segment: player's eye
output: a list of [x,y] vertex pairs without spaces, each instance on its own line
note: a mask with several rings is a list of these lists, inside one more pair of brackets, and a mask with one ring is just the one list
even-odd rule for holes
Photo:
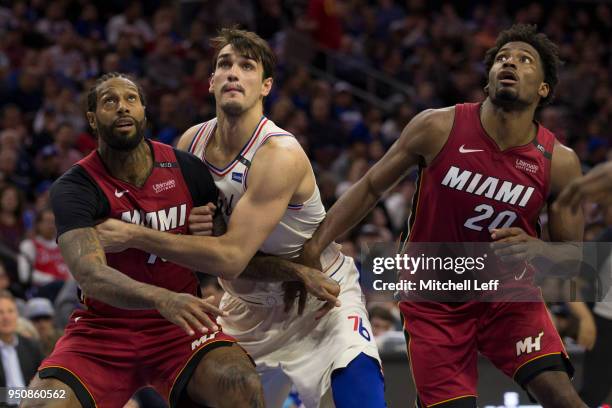
[[106,98],[102,101],[105,106],[109,106],[114,104],[116,102],[115,98],[109,97],[110,98]]
[[244,70],[250,70],[254,69],[254,68],[253,64],[249,63],[243,63],[242,66]]
[[137,100],[137,99],[135,95],[129,95],[127,99],[129,100],[127,101],[134,102]]
[[528,56],[522,56],[521,58],[521,62],[524,63],[531,64],[533,62],[531,58]]
[[495,59],[499,62],[504,62],[508,60],[508,57],[506,55],[502,54],[503,55],[497,55],[499,56]]
[[231,66],[231,64],[226,60],[222,60],[224,61],[219,61],[217,65],[219,67],[225,68]]

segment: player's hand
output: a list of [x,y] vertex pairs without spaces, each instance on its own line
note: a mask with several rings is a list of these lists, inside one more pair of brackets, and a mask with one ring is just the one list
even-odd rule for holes
[[334,307],[339,307],[341,303],[337,296],[340,294],[340,287],[338,283],[319,270],[302,265],[296,264],[296,273],[299,277],[300,281],[294,282],[287,282],[284,284],[285,292],[285,310],[288,312],[294,304],[296,296],[298,299],[298,314],[302,315],[305,307],[307,296],[309,294],[326,303],[316,314],[314,318],[319,319]]
[[596,326],[592,316],[588,315],[590,316],[580,319],[579,323],[577,339],[577,343],[581,345],[587,349],[587,350],[591,350],[594,346],[596,341]]
[[490,245],[496,255],[500,258],[502,262],[513,263],[524,261],[529,261],[535,257],[542,253],[542,249],[543,241],[528,235],[523,229],[516,227],[491,230],[491,237],[495,242]]
[[612,205],[612,162],[606,162],[596,166],[585,175],[574,180],[562,191],[557,200],[553,203],[553,208],[557,210],[563,207],[569,207],[575,214],[583,201],[591,201],[606,206]]
[[110,218],[95,227],[98,234],[100,242],[107,253],[116,252],[120,252],[130,248],[130,240],[132,236],[131,231],[132,226],[134,225],[115,219]]
[[209,317],[207,313],[217,316],[224,316],[227,314],[222,311],[211,303],[215,296],[202,299],[189,294],[171,292],[170,296],[165,296],[157,302],[157,309],[162,316],[171,322],[179,326],[190,336],[195,334],[195,332],[208,333],[217,332],[219,328],[214,320]]
[[208,236],[212,235],[213,231],[213,218],[216,208],[216,207],[213,203],[209,203],[203,206],[194,207],[191,212],[188,219],[189,229],[193,235]]

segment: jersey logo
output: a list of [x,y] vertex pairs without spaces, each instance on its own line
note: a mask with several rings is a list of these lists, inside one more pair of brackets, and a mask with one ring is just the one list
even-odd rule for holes
[[154,165],[154,167],[161,168],[178,168],[179,166],[177,162],[155,162]]
[[455,166],[451,166],[445,176],[441,183],[444,186],[479,196],[483,196],[493,200],[514,205],[524,208],[531,198],[535,188],[508,181],[501,180],[495,177],[487,177],[482,174],[467,170],[463,170]]
[[463,147],[466,145],[461,145],[459,149],[459,152],[462,153],[466,153],[481,152],[485,150],[479,149],[470,149]]
[[531,162],[525,161],[520,159],[516,159],[515,166],[518,169],[532,174],[537,172],[539,168],[539,166],[538,165]]
[[194,340],[191,344],[191,349],[194,350],[196,349],[208,341],[214,338],[215,338],[218,333],[219,332],[215,332],[215,333],[204,335],[198,339]]
[[122,221],[138,225],[143,225],[162,232],[175,229],[175,228],[184,226],[188,215],[186,203],[168,208],[161,209],[157,211],[145,212],[141,210],[136,210],[126,211],[121,214],[121,219]]
[[524,339],[517,342],[516,347],[517,356],[520,356],[522,354],[529,354],[535,351],[541,351],[541,339],[544,334],[542,330],[536,337],[528,337]]
[[176,182],[173,178],[164,182],[158,183],[153,185],[153,188],[156,194],[172,189],[176,187]]
[[517,281],[522,279],[525,274],[527,270],[527,266],[525,266],[523,270],[519,276],[517,277],[515,274],[515,280],[517,280]]
[[241,184],[243,179],[243,174],[238,172],[232,172],[232,181],[233,181],[237,182]]
[[124,190],[120,191],[118,190],[116,188],[114,193],[117,198],[121,198],[124,194],[129,192],[129,190]]

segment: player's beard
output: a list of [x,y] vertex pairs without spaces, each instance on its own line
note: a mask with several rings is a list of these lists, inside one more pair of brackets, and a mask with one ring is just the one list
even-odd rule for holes
[[239,102],[235,101],[230,101],[221,105],[221,109],[226,117],[237,117],[241,115],[245,112],[245,108]]
[[134,122],[134,126],[133,131],[129,134],[123,134],[115,130],[115,122],[109,126],[103,125],[98,122],[98,135],[108,146],[115,150],[122,151],[130,151],[137,147],[144,138],[144,130],[146,119],[139,121],[132,117],[130,117]]
[[514,88],[505,87],[497,87],[491,96],[491,100],[493,104],[502,108],[506,110],[521,110],[531,105],[525,100],[521,99],[518,89]]

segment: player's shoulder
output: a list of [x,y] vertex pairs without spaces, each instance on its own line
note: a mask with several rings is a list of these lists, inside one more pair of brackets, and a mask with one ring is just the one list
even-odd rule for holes
[[407,137],[414,138],[422,135],[431,138],[437,136],[443,137],[449,134],[453,126],[455,115],[455,106],[450,107],[433,109],[427,109],[415,115],[411,121],[407,124],[402,133],[402,137]]
[[203,169],[207,169],[204,163],[198,157],[186,150],[181,150],[177,147],[173,148],[179,167],[183,169],[187,167],[190,168]]
[[92,178],[83,167],[78,164],[76,164],[71,167],[63,174],[57,179],[53,183],[51,187],[50,193],[52,194],[61,190],[75,186],[78,187],[93,186],[96,184]]
[[204,127],[215,120],[215,118],[211,119],[211,120],[199,123],[188,128],[180,137],[176,147],[180,150],[187,151],[191,150],[192,145],[196,137]]
[[297,151],[302,150],[301,146],[293,134],[277,125],[271,120],[267,120],[261,130],[260,150],[265,151],[275,151],[279,150],[292,151]]
[[553,166],[580,166],[580,161],[575,151],[571,148],[565,145],[555,138],[553,147],[552,162]]

